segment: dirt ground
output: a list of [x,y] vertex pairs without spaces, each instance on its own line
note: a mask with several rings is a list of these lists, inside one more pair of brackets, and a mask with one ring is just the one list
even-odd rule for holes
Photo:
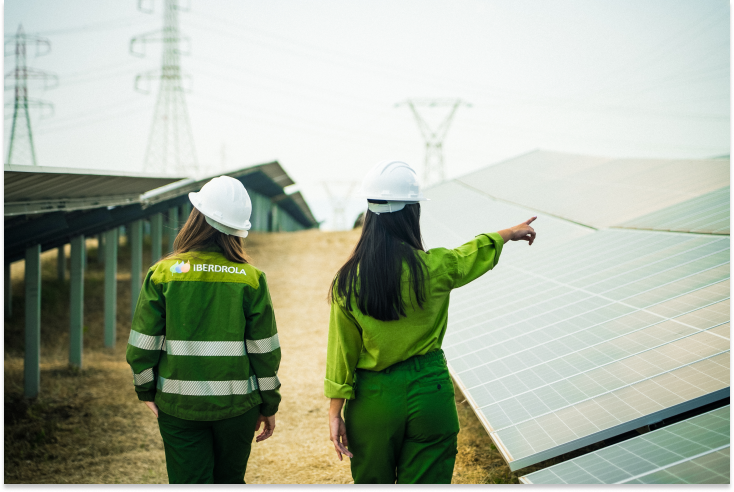
[[[41,396],[33,402],[23,399],[23,264],[13,264],[13,317],[5,322],[5,483],[167,483],[164,452],[155,418],[136,397],[124,355],[130,324],[129,250],[122,244],[118,270],[118,312],[117,343],[114,349],[103,348],[103,268],[96,260],[96,241],[90,238],[88,245],[90,258],[85,284],[85,318],[84,363],[82,371],[68,368],[68,280],[57,281],[55,250],[43,254]],[[283,399],[276,421],[275,436],[253,446],[245,480],[249,483],[351,483],[348,459],[338,462],[328,438],[327,418],[328,400],[322,395],[328,321],[327,289],[332,276],[352,250],[360,231],[324,232],[313,230],[294,233],[252,234],[244,244],[255,265],[266,272],[276,312],[283,357],[280,371]],[[517,483],[517,475],[510,471],[460,393],[456,395],[462,429],[459,438],[459,451],[453,483]]]

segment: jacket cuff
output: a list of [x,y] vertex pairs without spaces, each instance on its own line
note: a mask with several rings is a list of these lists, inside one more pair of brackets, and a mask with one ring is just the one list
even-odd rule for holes
[[278,410],[278,405],[276,404],[268,404],[262,403],[260,406],[260,414],[263,416],[268,417],[272,416],[276,414]]
[[141,391],[137,392],[138,399],[141,401],[147,401],[154,402],[156,393],[155,389],[150,391]]
[[340,384],[330,380],[326,379],[324,381],[324,393],[327,398],[352,399],[355,397],[354,392],[352,385],[346,384]]
[[490,233],[483,233],[476,236],[478,238],[484,236],[487,240],[487,244],[491,243],[494,247],[496,252],[494,261],[492,266],[496,266],[498,262],[503,249],[504,244],[505,244],[504,240],[500,234],[496,232]]

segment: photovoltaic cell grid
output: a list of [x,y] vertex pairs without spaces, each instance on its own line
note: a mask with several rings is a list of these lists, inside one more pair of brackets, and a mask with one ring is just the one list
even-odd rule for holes
[[690,484],[709,483],[730,484],[730,407],[728,405],[600,450],[521,477],[521,483],[534,484],[553,484],[682,483]]
[[[536,227],[543,236],[531,249],[523,244],[509,244],[495,270],[453,293],[449,314],[449,327],[443,346],[454,376],[510,466],[514,470],[729,395],[729,238],[655,232],[610,230],[588,233],[569,228],[568,241],[562,241],[559,223],[542,216]],[[472,224],[480,216],[497,214],[496,202],[476,203],[476,198],[466,191],[451,194],[451,200],[437,200],[424,212],[423,231],[429,246],[457,244],[478,232]],[[545,237],[555,238],[552,245],[542,246]]]
[[730,182],[729,159],[685,160],[634,159],[608,159],[544,151],[535,151],[471,173],[457,180],[491,196],[593,227],[609,227],[682,202],[721,188]]
[[721,189],[664,209],[626,222],[616,227],[629,228],[719,234],[730,234],[730,186]]

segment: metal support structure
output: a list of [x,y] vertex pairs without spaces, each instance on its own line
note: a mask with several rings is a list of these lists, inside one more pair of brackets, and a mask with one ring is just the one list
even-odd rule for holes
[[97,235],[97,240],[98,244],[97,249],[97,264],[104,264],[105,258],[105,248],[104,250],[105,242],[105,235],[106,234],[102,233]]
[[114,228],[104,233],[105,239],[105,267],[104,290],[104,343],[105,347],[114,347],[116,339],[116,321],[117,299],[117,278],[118,229]]
[[[159,172],[192,176],[198,172],[199,166],[195,152],[193,136],[184,94],[183,74],[180,65],[180,55],[190,53],[190,39],[180,35],[178,24],[178,13],[189,9],[179,6],[179,0],[163,0],[163,29],[133,37],[130,44],[130,53],[137,56],[145,56],[145,47],[150,42],[159,42],[163,44],[161,64],[160,69],[137,75],[134,88],[141,93],[150,93],[150,88],[141,87],[141,81],[146,81],[148,86],[156,79],[159,83],[158,94],[144,161],[144,169],[149,172]],[[149,13],[153,11],[142,8],[142,0],[139,4],[139,10]],[[182,40],[187,46],[182,50],[179,45]]]
[[[445,172],[442,146],[453,117],[460,106],[472,107],[471,105],[459,99],[434,99],[432,100],[408,100],[395,106],[407,105],[413,113],[421,133],[425,141],[426,150],[423,185],[427,186],[445,181]],[[430,108],[441,107],[449,107],[449,113],[437,126],[434,131],[423,116],[419,114],[418,107]]]
[[85,271],[87,270],[88,264],[88,251],[86,243],[86,237],[85,239],[82,243],[82,266]]
[[142,219],[133,222],[128,226],[129,234],[128,238],[130,243],[131,251],[131,320],[134,315],[136,306],[140,292],[142,283],[142,255],[143,243],[142,239],[143,223]]
[[57,247],[57,269],[58,279],[61,281],[65,280],[66,271],[66,267],[65,246],[64,245]]
[[86,238],[82,235],[71,239],[70,252],[70,338],[69,361],[70,365],[78,368],[82,368],[83,348],[83,324],[84,302],[84,270],[83,259],[85,252],[84,243]]
[[[44,81],[44,90],[58,86],[58,79],[56,75],[37,70],[26,66],[26,47],[29,42],[36,44],[36,56],[44,55],[50,52],[50,42],[45,38],[25,34],[21,25],[15,35],[5,41],[5,54],[9,55],[7,45],[14,41],[15,69],[5,75],[6,79],[14,75],[14,93],[13,114],[8,147],[7,164],[37,165],[30,118],[29,108],[34,107],[49,108],[53,112],[53,105],[47,102],[28,99],[28,79],[40,79]],[[48,48],[41,52],[41,47]]]
[[157,262],[162,256],[162,240],[163,218],[162,214],[158,213],[150,217],[151,239],[151,262]]
[[26,398],[34,398],[38,396],[40,388],[40,340],[41,308],[41,247],[39,243],[26,249],[25,264],[25,346],[24,369],[24,393]]
[[[329,199],[332,206],[333,216],[331,227],[332,230],[348,230],[352,225],[346,221],[346,209],[352,196],[354,190],[359,184],[358,182],[350,181],[348,182],[324,182],[322,183],[327,193]],[[339,189],[342,193],[337,193],[335,189]]]
[[169,209],[168,218],[168,233],[169,239],[167,252],[172,252],[173,250],[174,241],[178,233],[178,207],[173,207]]
[[5,304],[5,318],[10,319],[12,315],[12,289],[11,266],[11,262],[5,262],[4,292]]
[[181,221],[183,225],[188,219],[192,210],[192,206],[190,201],[187,200],[181,207],[182,213]]
[[271,206],[271,211],[270,232],[279,232],[279,219],[278,215],[279,207],[274,202]]

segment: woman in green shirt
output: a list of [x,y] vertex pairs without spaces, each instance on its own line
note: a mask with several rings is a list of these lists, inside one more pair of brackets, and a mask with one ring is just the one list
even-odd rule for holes
[[458,419],[454,398],[454,389],[441,348],[447,325],[450,290],[462,286],[481,276],[497,264],[504,244],[508,241],[526,240],[532,245],[536,233],[530,225],[534,218],[512,228],[480,235],[456,249],[437,248],[424,250],[419,223],[422,197],[414,170],[401,161],[386,161],[376,165],[364,180],[363,189],[368,205],[361,237],[352,255],[336,275],[330,290],[331,309],[328,342],[325,394],[331,401],[329,414],[330,438],[341,461],[343,453],[351,458],[351,469],[355,483],[450,483],[457,450]]

